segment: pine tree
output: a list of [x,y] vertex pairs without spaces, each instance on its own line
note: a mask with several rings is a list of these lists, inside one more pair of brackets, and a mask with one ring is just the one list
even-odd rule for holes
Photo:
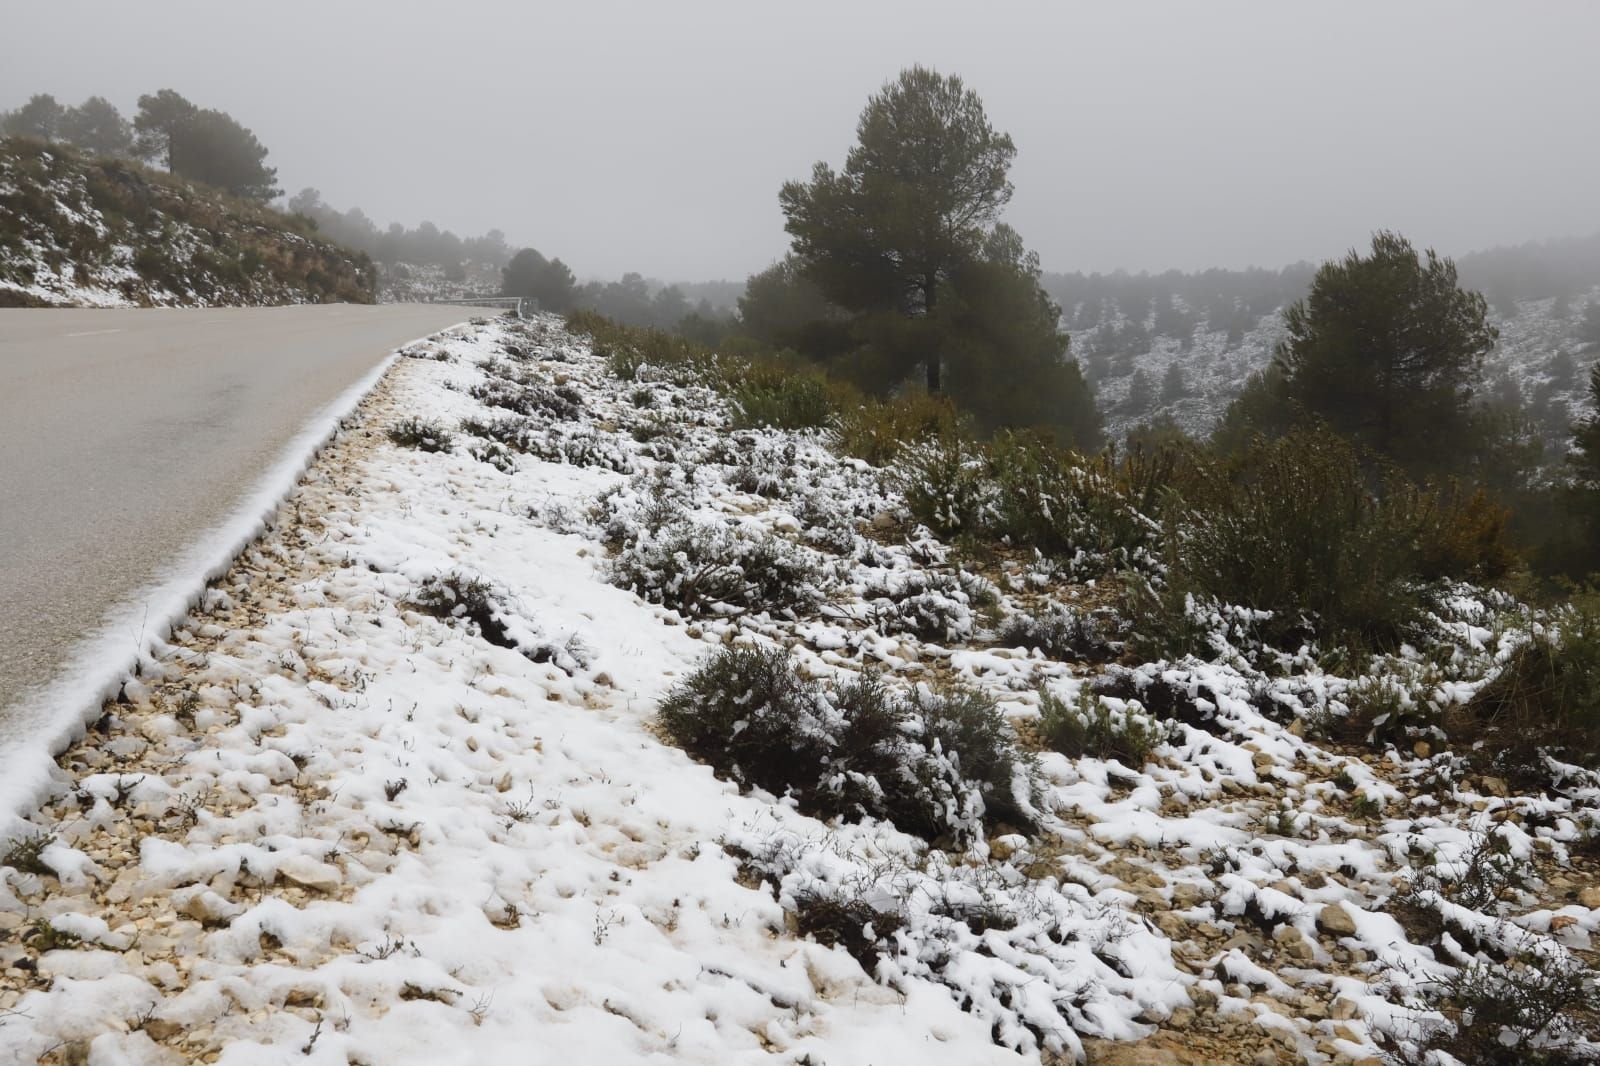
[[138,112],[133,123],[136,133],[135,151],[140,158],[161,162],[170,171],[174,171],[174,151],[179,132],[196,115],[198,108],[172,89],[163,89],[154,94],[141,95],[138,101]]
[[577,286],[571,270],[558,258],[548,260],[534,248],[523,248],[502,268],[503,294],[537,300],[541,309],[559,313],[569,310],[577,303]]
[[103,97],[91,96],[81,104],[64,112],[59,123],[59,135],[61,139],[88,153],[101,156],[129,156],[133,149],[133,137],[131,128],[115,106]]
[[48,140],[55,140],[59,133],[59,125],[64,113],[60,104],[50,94],[35,94],[20,108],[4,116],[3,132],[10,135],[30,136]]
[[1276,351],[1287,397],[1302,410],[1325,421],[1336,431],[1415,470],[1450,466],[1472,452],[1474,443],[1472,397],[1480,382],[1483,359],[1498,335],[1487,322],[1484,296],[1459,288],[1455,265],[1430,250],[1421,258],[1409,242],[1397,234],[1382,231],[1374,236],[1370,256],[1354,252],[1317,270],[1309,295],[1284,311],[1286,338]]
[[[1007,175],[1015,150],[1010,137],[992,128],[979,97],[956,78],[918,66],[909,68],[870,99],[857,124],[857,142],[839,173],[824,163],[815,164],[810,182],[787,182],[779,195],[796,256],[830,301],[852,311],[870,313],[894,312],[910,317],[933,315],[956,269],[980,258],[985,240],[1013,191]],[[924,359],[929,391],[941,390],[941,369],[937,357]]]
[[264,160],[268,153],[252,133],[227,114],[214,110],[203,110],[195,113],[175,128],[169,150],[169,164],[174,173],[224,189],[236,195],[259,200],[270,200],[281,193],[276,184],[276,169],[266,166]]

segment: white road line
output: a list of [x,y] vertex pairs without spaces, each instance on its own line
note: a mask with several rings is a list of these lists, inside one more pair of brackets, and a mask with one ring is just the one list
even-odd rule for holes
[[124,331],[121,329],[106,329],[104,330],[99,330],[78,332],[66,334],[67,337],[80,337],[119,333]]

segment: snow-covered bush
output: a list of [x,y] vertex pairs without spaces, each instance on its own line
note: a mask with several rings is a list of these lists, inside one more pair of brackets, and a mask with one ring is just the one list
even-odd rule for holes
[[551,420],[570,421],[578,419],[583,413],[582,395],[569,386],[526,385],[502,377],[490,376],[470,390],[470,396],[487,406],[501,408],[523,416],[541,415]]
[[462,432],[503,445],[516,452],[528,452],[530,442],[540,429],[534,420],[522,416],[506,415],[485,421],[477,418],[469,418],[461,420],[460,427]]
[[832,387],[824,375],[813,369],[764,360],[752,362],[742,370],[731,387],[729,397],[735,425],[747,427],[766,426],[781,429],[823,428],[833,421]]
[[646,599],[690,615],[766,612],[792,617],[821,599],[822,571],[806,551],[770,534],[752,534],[720,524],[710,524],[670,510],[647,517],[646,523],[632,529],[608,568],[611,581],[620,587],[631,589]]
[[1094,616],[1058,603],[1048,603],[1033,613],[1018,612],[1009,616],[999,632],[998,639],[1002,646],[1038,650],[1048,658],[1061,662],[1078,661],[1099,662],[1108,661],[1116,656],[1119,647],[1108,637],[1101,621]]
[[800,677],[784,650],[735,647],[717,651],[669,693],[659,709],[661,726],[674,741],[729,779],[778,794],[793,794],[803,810],[825,817],[890,819],[899,829],[927,838],[975,839],[991,824],[1031,827],[1034,817],[1031,769],[992,700],[971,692],[937,693],[921,688],[903,697],[873,675],[860,675],[834,688]]
[[415,417],[406,417],[397,420],[388,427],[387,434],[392,441],[402,446],[411,447],[427,452],[442,452],[450,450],[454,437],[447,428],[438,422]]
[[1161,531],[1159,524],[1137,508],[1124,479],[1129,463],[1115,463],[1108,455],[1089,460],[1040,437],[1026,434],[1002,434],[985,449],[987,476],[994,482],[983,521],[989,535],[1015,546],[1033,548],[1046,555],[1071,561],[1074,569],[1092,573],[1113,569],[1152,569]]
[[1073,758],[1084,756],[1119,760],[1133,768],[1142,768],[1153,748],[1168,739],[1169,727],[1134,704],[1125,704],[1115,707],[1086,688],[1080,688],[1077,700],[1071,704],[1048,691],[1041,692],[1039,730],[1041,738],[1051,749]]
[[904,448],[895,464],[894,479],[904,494],[907,506],[914,517],[940,535],[975,535],[981,532],[983,515],[993,489],[984,474],[982,454],[975,444],[958,437],[925,440]]
[[868,586],[863,596],[868,603],[872,622],[883,634],[906,633],[924,640],[946,643],[969,639],[975,629],[971,595],[958,576],[944,573],[914,570],[889,572]]
[[774,498],[785,498],[796,491],[798,474],[796,466],[798,448],[794,440],[775,440],[768,437],[741,434],[736,440],[743,450],[729,472],[727,480],[732,487],[742,492]]
[[544,432],[531,435],[525,441],[524,449],[528,454],[548,462],[557,462],[575,466],[606,469],[621,473],[631,473],[636,469],[633,458],[615,435],[581,424],[576,426],[552,425]]
[[588,667],[590,652],[576,634],[570,634],[564,639],[548,639],[535,621],[516,608],[506,593],[481,577],[456,571],[428,578],[414,591],[410,602],[413,607],[453,624],[466,626],[491,644],[516,651],[534,663],[549,663],[570,674]]
[[467,451],[473,458],[485,463],[504,473],[514,473],[516,469],[513,451],[505,445],[493,440],[479,440],[469,444]]

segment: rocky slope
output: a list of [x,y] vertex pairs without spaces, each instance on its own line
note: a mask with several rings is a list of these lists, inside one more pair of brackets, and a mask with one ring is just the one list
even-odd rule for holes
[[0,139],[0,306],[210,306],[373,301],[377,277],[368,259],[323,239],[285,216],[254,202],[242,200],[122,160],[85,158],[67,147],[22,138]]
[[[1353,745],[1330,739],[1359,697],[1386,686],[1419,703],[1458,704],[1492,677],[1537,620],[1507,596],[1458,586],[1417,644],[1340,675],[1305,654],[1255,655],[1216,617],[1210,658],[1138,663],[1106,641],[1103,582],[1026,553],[963,554],[913,524],[896,474],[834,453],[829,433],[735,428],[727,403],[689,368],[644,366],[622,381],[583,338],[551,320],[482,323],[409,349],[284,506],[274,528],[246,551],[59,764],[61,787],[10,842],[0,872],[0,1056],[46,1063],[520,1061],[536,1046],[549,1060],[831,1063],[1342,1063],[1463,1061],[1440,1050],[1483,1029],[1464,997],[1550,1004],[1507,1019],[1522,1054],[1573,1063],[1595,1057],[1595,935],[1600,932],[1600,778],[1552,765],[1559,787],[1519,791],[1418,737]],[[945,792],[945,833],[919,835],[860,813],[819,820],[796,799],[724,780],[671,744],[656,710],[685,678],[728,648],[785,650],[805,683],[840,685],[866,674],[918,704],[958,690],[993,704],[1030,755],[986,802],[1013,811],[1017,825],[994,824],[973,792]],[[1045,701],[1140,745],[1068,757],[1043,742]],[[1046,651],[1000,638],[1053,618],[1077,636]],[[857,785],[918,792],[931,784],[882,778]]]

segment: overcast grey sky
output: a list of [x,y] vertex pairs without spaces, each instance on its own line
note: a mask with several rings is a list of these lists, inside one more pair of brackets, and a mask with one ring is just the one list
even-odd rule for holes
[[671,280],[741,278],[778,257],[787,245],[775,194],[819,159],[842,163],[866,97],[905,66],[919,62],[963,77],[1018,146],[1010,220],[1053,271],[1268,266],[1334,255],[1386,226],[1448,253],[1600,229],[1600,137],[1595,137],[1600,4],[1592,0],[1467,2],[1017,2],[694,0],[690,2],[352,2],[0,0],[0,109],[43,90],[69,103],[99,93],[131,112],[137,94],[165,86],[234,115],[267,144],[286,191],[314,184],[335,207],[359,204],[378,222],[431,220],[464,235],[494,228],[569,262],[580,276],[614,276],[628,269]]

